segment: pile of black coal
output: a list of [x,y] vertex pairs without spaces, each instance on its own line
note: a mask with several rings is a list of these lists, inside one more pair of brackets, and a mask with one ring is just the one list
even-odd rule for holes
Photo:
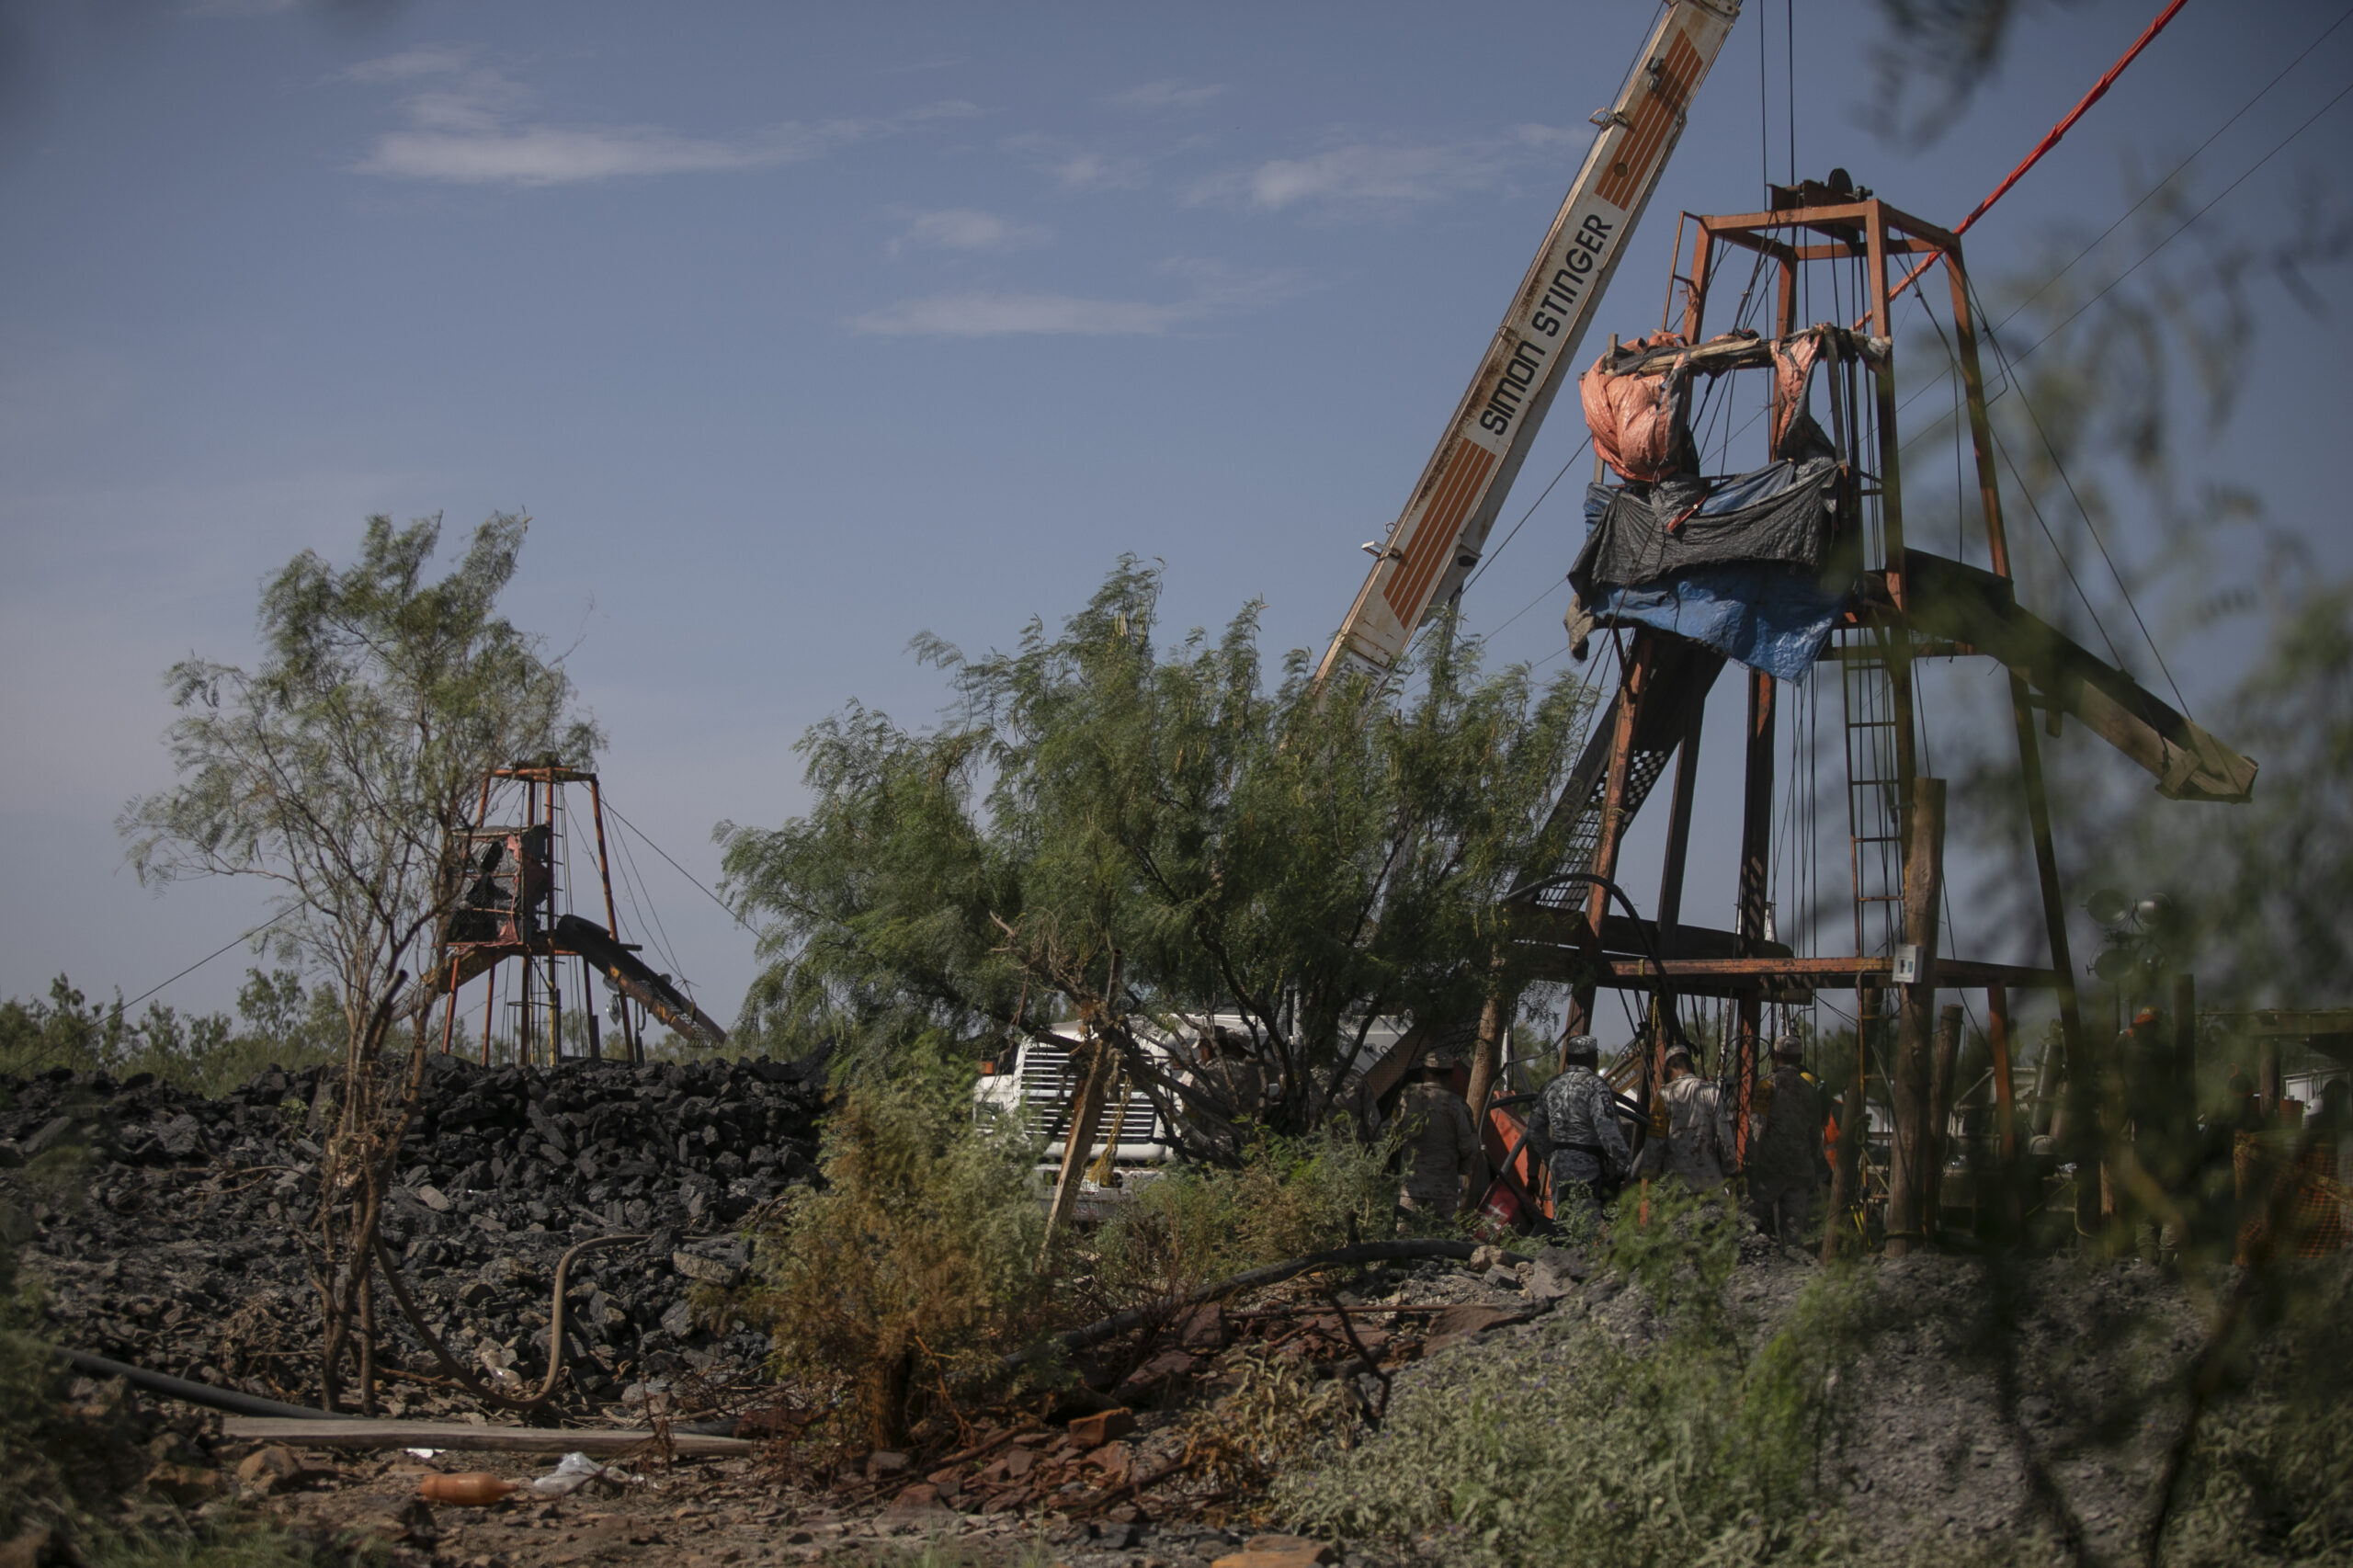
[[[691,1409],[694,1391],[745,1377],[767,1350],[759,1335],[696,1322],[687,1299],[694,1283],[733,1283],[745,1265],[738,1230],[756,1207],[814,1175],[815,1121],[823,1099],[814,1062],[563,1062],[552,1068],[481,1067],[453,1056],[432,1059],[421,1113],[404,1145],[382,1229],[422,1316],[478,1378],[510,1392],[535,1391],[547,1368],[552,1272],[564,1251],[591,1236],[631,1232],[649,1238],[582,1255],[567,1276],[563,1354],[571,1368],[563,1406],[660,1403]],[[302,1403],[316,1403],[320,1312],[306,1239],[316,1226],[319,1144],[331,1124],[324,1071],[267,1072],[214,1101],[148,1079],[63,1073],[0,1083],[0,1204],[28,1270],[41,1282],[56,1342],[152,1369]],[[467,1395],[394,1375],[389,1413],[439,1415],[476,1407]],[[397,1372],[432,1372],[424,1345],[381,1291],[377,1310]]]

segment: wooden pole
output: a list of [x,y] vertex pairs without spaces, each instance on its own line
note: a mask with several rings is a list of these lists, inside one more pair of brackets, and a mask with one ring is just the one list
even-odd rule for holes
[[1065,1145],[1051,1204],[1040,1255],[1041,1260],[1074,1211],[1116,1065],[1116,1054],[1098,1038],[1091,1038],[1082,1049],[1086,1052],[1082,1083],[1074,1101],[1071,1120],[1065,1131]]
[[[1749,670],[1746,710],[1742,855],[1737,882],[1736,951],[1745,958],[1757,955],[1765,934],[1775,777],[1776,682],[1762,671]],[[1738,995],[1734,1062],[1733,1160],[1738,1168],[1746,1165],[1762,1023],[1762,992],[1752,985]]]
[[[1705,709],[1704,698],[1690,704],[1677,748],[1656,914],[1656,949],[1662,960],[1677,956],[1675,941],[1686,879],[1690,830]],[[1642,1099],[1647,1110],[1654,1105],[1665,1078],[1664,1060],[1670,1043],[1664,1014],[1654,1019]]]
[[1924,1213],[1928,1234],[1941,1230],[1942,1180],[1949,1161],[1950,1133],[1954,1083],[1962,1032],[1962,1008],[1957,1005],[1946,1005],[1940,1011],[1931,1067],[1929,1103],[1930,1156],[1927,1166],[1927,1199]]
[[[1869,1010],[1859,1006],[1855,1055],[1839,1124],[1829,1210],[1820,1253],[1823,1263],[1834,1262],[1840,1250],[1844,1226],[1848,1211],[1863,1201],[1863,1168],[1868,1123],[1867,1084],[1868,1040],[1861,1025],[1879,1009],[1876,1003]],[[1859,987],[1859,1005],[1863,994]]]
[[[593,825],[602,896],[608,918],[606,926],[617,943],[620,940],[609,869],[606,832],[601,806],[600,782],[597,775],[591,774],[586,778],[590,792]],[[627,1000],[623,996],[620,1016],[625,1059],[633,1064],[642,1062],[642,1053]]]
[[1924,1239],[1934,1217],[1927,1211],[1935,1143],[1932,1093],[1937,913],[1941,886],[1945,785],[1943,779],[1914,778],[1904,832],[1904,926],[1906,943],[1917,949],[1917,978],[1899,987],[1897,1030],[1889,1081],[1893,1118],[1886,1224],[1888,1256],[1903,1256],[1914,1242]]
[[1987,1032],[1997,1119],[1997,1153],[2006,1166],[2015,1160],[2017,1153],[2015,1091],[2010,1049],[2010,1028],[2005,987],[1990,986],[1986,994],[1988,1013]]

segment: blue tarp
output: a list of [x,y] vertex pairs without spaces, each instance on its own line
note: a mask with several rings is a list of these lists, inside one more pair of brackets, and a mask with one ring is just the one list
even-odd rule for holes
[[1844,587],[1824,586],[1822,568],[1833,522],[1829,510],[1833,469],[1826,460],[1777,462],[1753,473],[1712,480],[1676,479],[1643,487],[1591,486],[1586,496],[1587,541],[1571,575],[1584,611],[1597,622],[1643,625],[1682,635],[1783,680],[1805,679],[1847,601]]
[[1844,606],[1845,595],[1824,591],[1814,574],[1779,566],[1728,564],[1689,568],[1666,580],[1641,586],[1597,589],[1598,601],[1586,607],[1597,621],[1647,626],[1685,636],[1784,681],[1798,682],[1807,677]]

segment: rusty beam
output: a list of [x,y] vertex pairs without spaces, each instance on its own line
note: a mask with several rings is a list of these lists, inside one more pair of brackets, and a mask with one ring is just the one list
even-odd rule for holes
[[[1744,984],[1782,984],[1797,988],[1834,989],[1891,984],[1893,959],[1884,957],[1821,956],[1740,959],[1671,959],[1659,965],[1642,956],[1608,956],[1591,972],[1597,983],[1617,989],[1648,989],[1662,971],[1677,990],[1724,994]],[[2057,988],[2066,977],[2050,969],[1949,958],[1938,960],[1936,974],[1944,986],[1975,988],[1998,984],[2010,989],[2044,990]],[[1575,968],[1584,956],[1574,948],[1531,943],[1534,978],[1568,982],[1587,973]]]

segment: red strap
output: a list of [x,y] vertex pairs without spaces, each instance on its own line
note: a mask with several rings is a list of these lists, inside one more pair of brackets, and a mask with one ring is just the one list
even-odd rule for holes
[[[2044,135],[2029,153],[1951,231],[1956,236],[1964,233],[2052,148],[2076,122],[2104,95],[2127,68],[2186,4],[2186,0],[2171,0],[2120,59],[2104,74],[2069,113]],[[1937,258],[1932,255],[1923,259],[1890,294],[1890,302],[1918,279]],[[1869,315],[1855,323],[1858,329],[1863,327]]]

